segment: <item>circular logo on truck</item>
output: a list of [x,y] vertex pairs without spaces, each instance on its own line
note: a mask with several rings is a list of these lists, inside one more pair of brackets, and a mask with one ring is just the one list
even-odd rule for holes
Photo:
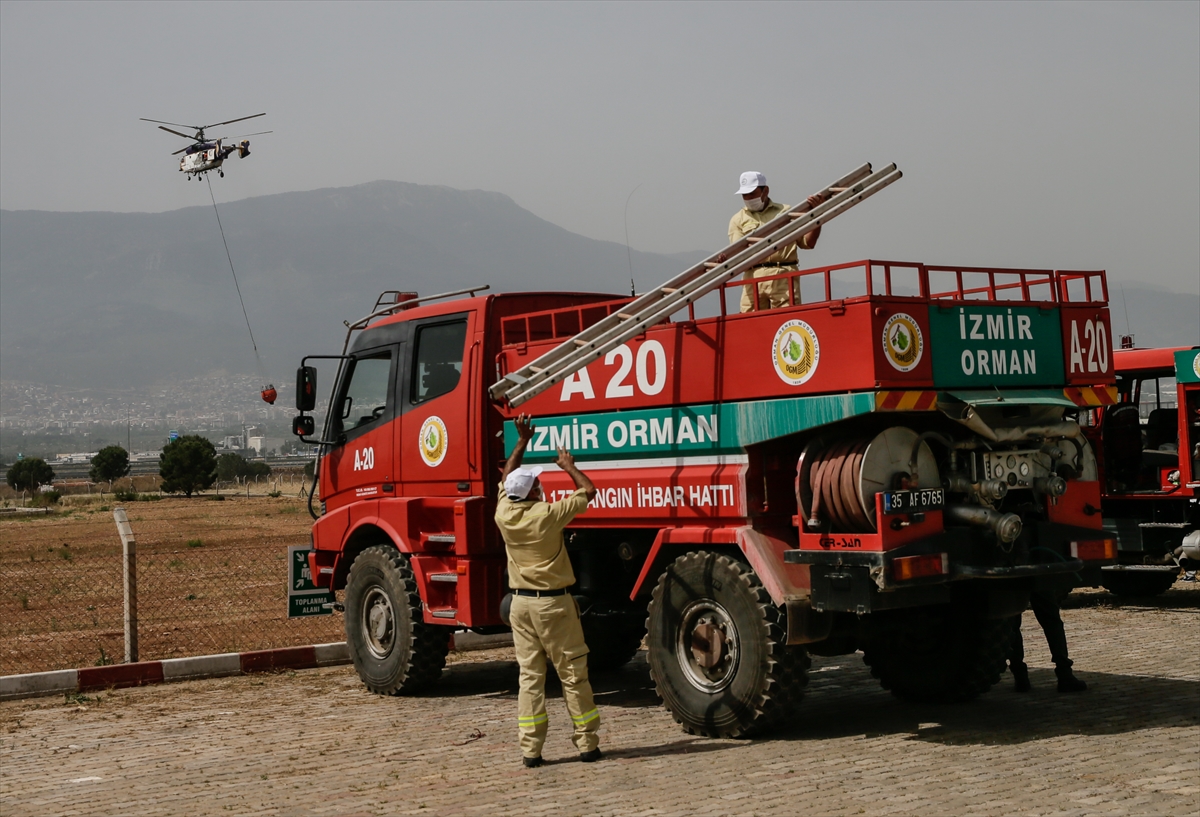
[[425,420],[420,429],[419,436],[419,450],[424,461],[431,467],[436,467],[444,460],[448,445],[448,436],[446,426],[439,416],[431,416]]
[[1200,352],[1194,357],[1192,365],[1193,371],[1196,377],[1200,379]]
[[883,332],[883,349],[890,364],[899,371],[908,372],[915,368],[921,360],[923,352],[923,337],[918,324],[911,315],[904,313],[895,313],[888,319]]
[[773,362],[778,375],[788,385],[801,385],[810,379],[815,372],[819,361],[820,349],[816,333],[810,325],[800,320],[792,320],[783,324],[776,333],[773,345]]

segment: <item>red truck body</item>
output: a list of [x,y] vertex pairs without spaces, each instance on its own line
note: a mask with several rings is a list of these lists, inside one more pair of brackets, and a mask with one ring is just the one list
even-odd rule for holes
[[[765,690],[735,693],[752,655],[779,654],[759,667],[787,666],[789,695],[798,700],[807,653],[838,654],[862,648],[885,685],[908,699],[969,698],[993,684],[1003,667],[1001,622],[1023,610],[1033,579],[1112,562],[1116,545],[1101,529],[1101,484],[1094,457],[1075,416],[1114,401],[1116,377],[1104,273],[940,267],[868,260],[788,274],[794,303],[782,309],[727,315],[723,292],[706,318],[694,311],[649,329],[516,409],[489,401],[488,386],[627,304],[631,298],[575,293],[501,294],[405,306],[402,302],[360,331],[345,356],[332,397],[319,470],[321,511],[313,527],[312,573],[318,586],[346,591],[347,632],[364,682],[379,693],[414,689],[436,674],[418,658],[436,654],[451,630],[499,631],[506,587],[504,546],[492,521],[500,472],[515,439],[514,416],[530,412],[539,426],[524,461],[546,466],[541,481],[550,500],[568,494],[573,483],[553,465],[556,447],[569,448],[597,487],[596,497],[568,531],[594,667],[617,666],[630,657],[648,628],[652,670],[668,708],[687,728],[708,734],[742,734],[774,719]],[[913,626],[959,632],[966,618],[988,633],[990,657],[931,680],[913,667],[930,656],[893,648]],[[709,600],[671,607],[678,578],[703,560],[745,590],[774,633],[766,647],[747,634],[718,580]],[[700,711],[720,699],[730,708],[723,721]],[[936,625],[914,623],[920,610],[934,616]],[[417,645],[405,654],[394,633]]]
[[1156,595],[1172,586],[1182,566],[1194,571],[1196,558],[1184,554],[1184,540],[1200,531],[1200,346],[1145,349],[1131,348],[1114,351],[1117,378],[1116,403],[1094,409],[1087,432],[1101,452],[1100,463],[1104,525],[1118,543],[1118,563],[1091,574],[1091,581],[1121,595],[1139,596]]

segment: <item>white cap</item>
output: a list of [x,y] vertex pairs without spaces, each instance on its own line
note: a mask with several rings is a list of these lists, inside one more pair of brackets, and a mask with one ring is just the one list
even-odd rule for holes
[[543,472],[543,467],[535,466],[531,468],[519,468],[513,471],[505,481],[504,487],[507,494],[511,499],[523,500],[527,497],[539,475]]
[[754,171],[748,171],[741,174],[739,181],[740,186],[737,192],[738,195],[743,195],[751,192],[760,187],[767,186],[767,182],[765,176],[761,173]]

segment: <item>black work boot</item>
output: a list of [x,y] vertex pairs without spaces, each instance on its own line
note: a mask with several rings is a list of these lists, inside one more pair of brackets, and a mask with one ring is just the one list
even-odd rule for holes
[[585,763],[589,763],[599,761],[603,756],[601,750],[597,748],[588,752],[580,753],[580,760]]
[[1009,668],[1014,677],[1014,690],[1019,693],[1029,692],[1031,688],[1027,665],[1024,663],[1012,663]]
[[523,757],[523,765],[527,768],[534,768],[542,766],[544,762],[542,756],[538,756],[534,757]]
[[1056,666],[1055,673],[1058,679],[1057,688],[1060,693],[1064,693],[1081,692],[1087,690],[1087,683],[1074,676],[1070,664],[1062,666]]

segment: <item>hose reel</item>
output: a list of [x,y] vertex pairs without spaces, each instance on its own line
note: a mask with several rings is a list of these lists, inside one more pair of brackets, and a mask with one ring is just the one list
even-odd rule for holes
[[[936,461],[930,448],[913,430],[902,426],[893,426],[873,436],[817,437],[804,447],[797,463],[796,498],[803,523],[809,530],[820,528],[838,532],[873,532],[877,530],[875,495],[881,491],[941,487],[941,480]],[[909,463],[916,445],[918,479],[913,484]]]

